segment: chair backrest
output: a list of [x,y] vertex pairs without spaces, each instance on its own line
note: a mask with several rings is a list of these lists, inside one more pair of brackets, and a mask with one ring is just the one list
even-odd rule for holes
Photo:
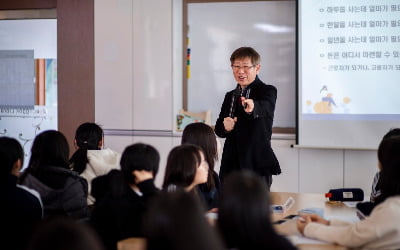
[[130,238],[124,239],[117,242],[117,249],[120,250],[146,250],[147,247],[145,238],[136,237],[132,237]]

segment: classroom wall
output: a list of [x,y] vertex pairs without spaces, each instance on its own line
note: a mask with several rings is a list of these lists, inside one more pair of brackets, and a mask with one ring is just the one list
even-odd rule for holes
[[[160,187],[168,153],[171,148],[180,143],[180,133],[175,132],[175,115],[182,106],[182,88],[181,84],[182,56],[182,0],[95,0],[95,120],[105,128],[105,146],[121,152],[129,144],[137,142],[150,143],[158,149],[161,155],[160,171],[155,183]],[[323,193],[332,188],[349,187],[362,187],[368,196],[373,177],[377,169],[376,151],[350,150],[336,150],[301,148],[291,147],[295,142],[293,135],[273,135],[272,146],[281,164],[283,173],[273,178],[272,191],[315,192]]]

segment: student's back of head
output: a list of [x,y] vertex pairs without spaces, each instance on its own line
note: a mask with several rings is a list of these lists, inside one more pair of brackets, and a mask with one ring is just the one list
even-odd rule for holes
[[136,143],[126,147],[121,156],[120,162],[121,170],[112,170],[107,175],[99,176],[92,181],[93,188],[91,193],[98,199],[102,199],[109,191],[113,197],[123,197],[131,188],[131,186],[137,185],[137,181],[138,181],[133,173],[135,171],[147,171],[152,173],[153,177],[152,179],[155,179],[159,169],[160,156],[158,151],[152,145],[141,143]]
[[61,132],[54,130],[48,130],[42,132],[36,136],[33,142],[31,149],[31,156],[26,170],[21,177],[23,180],[27,172],[35,176],[39,175],[41,169],[48,167],[59,167],[68,169],[69,146],[66,138]]
[[39,224],[28,244],[27,250],[98,250],[105,250],[105,249],[101,241],[95,231],[86,224],[74,221],[72,219],[61,217],[49,220],[45,220]]
[[102,148],[104,135],[102,128],[96,123],[87,122],[80,125],[77,129],[75,133],[75,144],[77,149],[72,156],[70,160],[74,170],[80,174],[86,169],[86,164],[88,163],[88,159],[87,154],[88,150],[98,150]]
[[121,157],[120,166],[121,164],[121,170],[125,177],[128,183],[134,184],[135,182],[134,176],[132,175],[132,171],[137,170],[144,170],[148,171],[153,172],[154,178],[155,178],[158,172],[159,166],[160,157],[158,151],[152,146],[147,144],[141,143],[136,143],[125,148],[125,149]]
[[205,218],[201,205],[195,197],[182,190],[174,192],[166,193],[155,198],[150,205],[150,209],[146,215],[145,224],[144,224],[147,241],[147,250],[184,250],[188,249],[195,250],[201,250],[205,249],[212,250],[223,249],[221,240],[213,228],[208,223]]
[[0,178],[2,178],[10,174],[12,174],[14,165],[19,159],[20,161],[21,167],[23,164],[24,156],[24,152],[22,147],[21,145],[16,139],[8,137],[0,137]]
[[287,240],[277,234],[272,226],[270,218],[270,208],[268,188],[264,180],[259,176],[249,171],[243,171],[239,172],[234,172],[227,177],[222,188],[222,192],[219,205],[217,225],[225,242],[229,248],[236,248],[242,250],[249,249],[296,249]]
[[378,204],[384,201],[386,198],[397,195],[400,195],[400,136],[392,136],[385,139],[383,139],[379,146],[378,151],[378,156],[380,163],[382,167],[380,176],[379,187],[381,191],[381,195],[376,198],[376,203]]

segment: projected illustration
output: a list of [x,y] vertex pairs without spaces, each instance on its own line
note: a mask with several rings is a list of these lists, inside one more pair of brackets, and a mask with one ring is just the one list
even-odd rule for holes
[[[315,101],[314,106],[312,100],[306,100],[306,112],[309,113],[327,114],[338,113],[349,113],[350,111],[350,107],[349,103],[351,102],[351,98],[349,97],[343,97],[341,101],[343,101],[338,105],[335,101],[334,94],[330,91],[329,90],[327,85],[324,85],[320,88],[319,93],[319,101]],[[318,100],[317,96],[315,99]]]

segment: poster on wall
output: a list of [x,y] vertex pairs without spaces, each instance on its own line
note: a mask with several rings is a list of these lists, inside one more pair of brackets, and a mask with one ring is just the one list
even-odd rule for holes
[[25,154],[24,164],[23,169],[27,167],[30,157],[31,146],[36,135],[46,130],[58,130],[57,99],[57,19],[0,19],[0,85],[1,89],[0,94],[0,136],[5,136],[17,139],[23,147]]
[[[42,131],[52,129],[57,129],[57,59],[34,59],[35,67],[31,68],[35,75],[33,83],[32,100],[34,100],[34,105],[30,106],[26,105],[18,105],[18,103],[11,103],[6,105],[2,104],[0,106],[0,136],[4,136],[13,137],[19,140],[25,152],[25,158],[28,159],[32,142],[36,135]],[[13,89],[9,95],[13,94],[15,92]],[[20,90],[21,96],[24,90]],[[25,167],[27,164],[27,160],[25,160]],[[3,92],[4,96],[8,94]],[[28,96],[27,98],[32,98]]]

